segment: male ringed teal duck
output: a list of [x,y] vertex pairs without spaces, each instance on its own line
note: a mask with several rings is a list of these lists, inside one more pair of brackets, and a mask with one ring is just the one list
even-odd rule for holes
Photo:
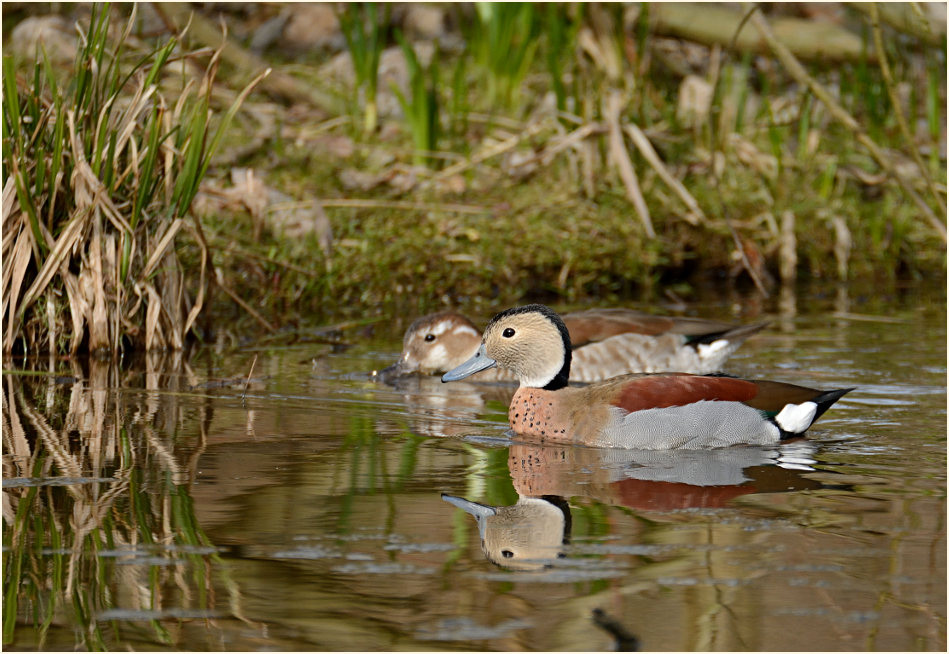
[[802,435],[820,415],[852,388],[824,391],[773,381],[753,381],[723,376],[704,376],[679,373],[619,376],[583,387],[568,387],[571,364],[570,335],[562,319],[548,307],[536,304],[510,309],[495,316],[486,327],[480,346],[470,359],[442,376],[442,381],[454,381],[495,366],[510,370],[520,383],[509,407],[509,424],[515,434],[543,442],[635,449],[689,449],[721,447],[739,444],[774,444],[781,440]]
[[555,559],[564,557],[563,547],[569,535],[571,523],[569,505],[561,498],[550,496],[539,498],[519,496],[516,504],[511,506],[489,506],[443,493],[442,499],[474,516],[479,528],[482,551],[490,562],[503,567],[518,570],[536,570],[548,567]]
[[[661,372],[670,371],[708,373],[719,370],[724,362],[748,337],[764,328],[767,323],[738,326],[721,322],[693,318],[656,316],[628,309],[615,308],[588,310],[566,314],[561,317],[569,332],[572,346],[571,382],[593,382],[632,372]],[[442,312],[425,316],[413,322],[405,333],[402,352],[398,362],[380,373],[384,377],[412,373],[441,374],[458,366],[476,352],[481,342],[481,333],[471,320],[455,312]],[[476,381],[514,381],[513,373],[499,368],[477,374]]]

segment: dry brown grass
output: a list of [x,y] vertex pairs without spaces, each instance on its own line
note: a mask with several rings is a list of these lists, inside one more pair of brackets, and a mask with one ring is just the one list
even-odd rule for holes
[[[175,36],[153,51],[134,51],[129,39],[134,11],[123,33],[115,34],[108,10],[94,10],[71,75],[58,74],[40,52],[32,76],[19,72],[10,57],[4,57],[4,162],[8,175],[2,195],[2,225],[4,350],[70,352],[85,348],[92,352],[182,347],[204,304],[210,276],[209,252],[199,223],[189,208],[225,129],[249,91],[265,74],[250,83],[221,117],[213,120],[212,99],[220,51],[182,52]],[[200,251],[200,270],[183,271],[177,250],[186,245]]]

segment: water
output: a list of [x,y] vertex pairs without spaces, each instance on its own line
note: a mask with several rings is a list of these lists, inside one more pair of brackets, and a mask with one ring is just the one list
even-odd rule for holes
[[[744,345],[727,366],[731,372],[826,388],[858,386],[819,421],[806,440],[774,448],[734,448],[712,452],[644,453],[512,444],[505,438],[507,389],[416,378],[395,388],[372,383],[365,373],[393,362],[404,325],[347,349],[311,344],[194,357],[150,356],[139,366],[119,367],[100,362],[35,364],[36,373],[3,375],[4,644],[7,649],[372,650],[606,650],[635,645],[650,650],[946,650],[946,311],[944,287],[862,295],[845,290],[782,297],[737,313],[733,297],[697,306],[700,316],[746,321],[771,317],[773,326]],[[499,509],[483,521],[485,550],[477,519],[457,506],[466,500]]]

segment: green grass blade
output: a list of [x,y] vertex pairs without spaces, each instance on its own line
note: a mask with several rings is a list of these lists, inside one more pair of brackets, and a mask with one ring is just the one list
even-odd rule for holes
[[941,60],[941,70],[935,66],[928,66],[926,85],[926,117],[928,133],[932,143],[930,150],[930,167],[934,174],[938,174],[940,163],[939,144],[942,126],[945,122],[945,118],[939,109],[945,105],[940,100],[940,82],[945,83],[945,59]]
[[115,161],[115,153],[117,134],[115,130],[109,130],[109,143],[105,158],[102,163],[105,164],[104,174],[102,176],[102,181],[106,189],[112,191],[112,184],[116,168]]
[[12,643],[18,611],[18,594],[22,573],[25,551],[23,547],[13,547],[4,554],[4,584],[5,588],[4,595],[3,620],[3,645]]
[[[47,243],[39,227],[38,219],[35,205],[24,180],[23,173],[16,165],[12,173],[20,206],[27,214],[31,229],[35,239],[40,249],[41,257],[45,257],[49,250]],[[38,263],[42,264],[42,260]]]
[[187,137],[184,153],[184,163],[177,178],[173,195],[173,201],[176,216],[183,216],[197,190],[197,185],[200,180],[201,160],[204,155],[207,133],[208,98],[202,98],[195,107],[185,133]]
[[811,114],[813,101],[813,95],[807,91],[802,99],[800,114],[798,134],[798,154],[800,159],[806,156],[807,152],[810,129]]
[[3,73],[5,122],[18,149],[22,149],[21,122],[19,99],[16,83],[16,75],[12,56],[3,55]]
[[164,46],[159,48],[154,54],[149,54],[141,60],[140,65],[145,65],[145,62],[154,60],[145,79],[144,88],[147,88],[156,82],[158,76],[161,72],[171,54],[179,42],[173,36]]
[[[245,100],[255,87],[271,72],[269,68],[250,82],[241,92],[223,116],[208,147],[206,155],[199,171],[199,177],[198,182],[204,177],[210,164],[211,159],[216,152],[228,128]],[[197,190],[197,186],[195,186],[190,198],[186,207],[189,206]]]
[[46,172],[47,159],[44,144],[40,143],[34,147],[35,166],[34,181],[34,188],[33,192],[35,196],[41,196],[46,185]]
[[160,126],[160,116],[159,109],[156,105],[152,111],[148,127],[148,135],[146,143],[147,150],[140,172],[140,181],[134,203],[129,225],[134,229],[141,218],[144,207],[150,203],[154,185],[154,170],[159,150]]

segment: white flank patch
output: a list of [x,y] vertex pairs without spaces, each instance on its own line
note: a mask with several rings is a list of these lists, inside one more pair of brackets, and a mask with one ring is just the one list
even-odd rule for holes
[[775,422],[786,432],[797,434],[802,433],[810,426],[813,421],[816,414],[817,407],[816,403],[808,401],[801,404],[787,404],[775,418]]
[[698,347],[698,352],[701,359],[709,358],[728,346],[730,342],[725,339],[720,339],[708,344],[700,344]]

